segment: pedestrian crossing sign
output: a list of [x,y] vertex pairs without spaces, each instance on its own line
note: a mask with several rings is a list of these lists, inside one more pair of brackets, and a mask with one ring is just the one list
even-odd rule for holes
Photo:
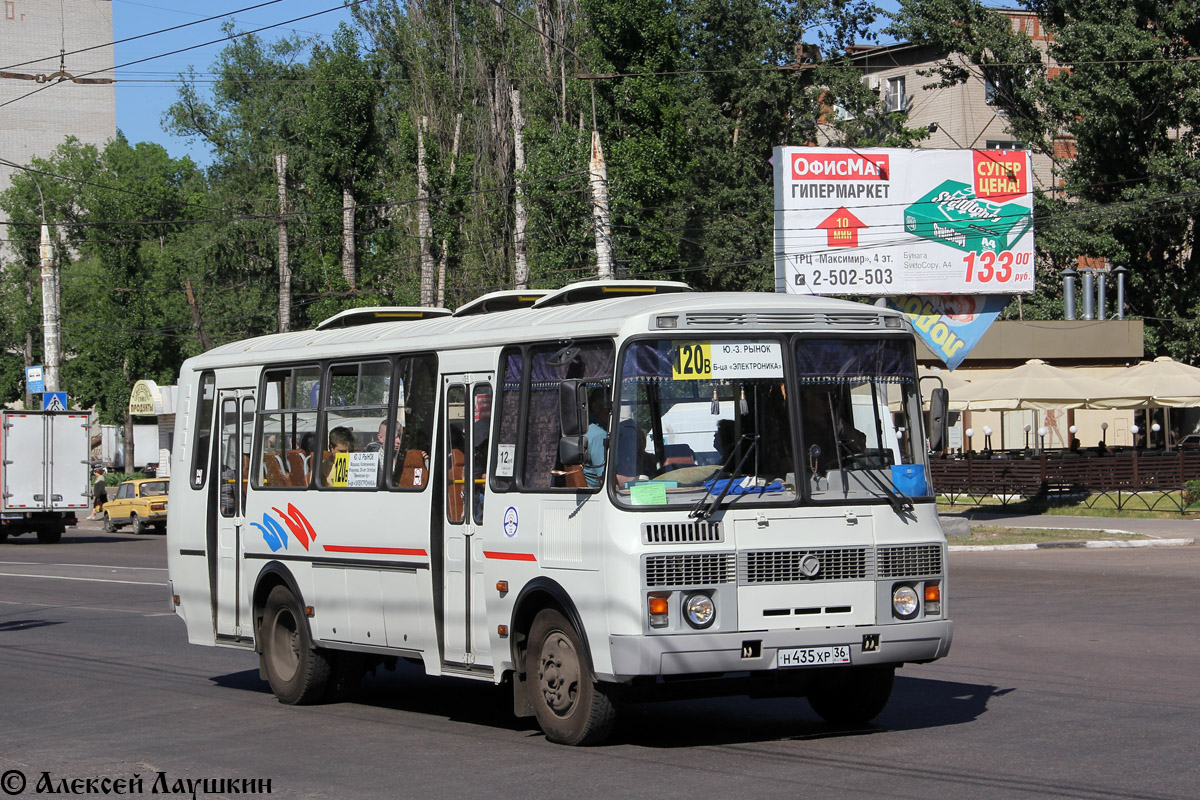
[[53,412],[63,412],[67,411],[67,394],[64,392],[43,392],[43,410]]

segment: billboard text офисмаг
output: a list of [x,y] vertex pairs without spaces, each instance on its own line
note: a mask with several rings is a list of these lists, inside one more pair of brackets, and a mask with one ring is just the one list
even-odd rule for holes
[[853,150],[841,148],[777,147],[774,151],[775,195],[775,255],[777,291],[805,294],[855,294],[859,295],[1028,293],[1034,288],[1031,162],[1027,151],[937,150],[878,148]]

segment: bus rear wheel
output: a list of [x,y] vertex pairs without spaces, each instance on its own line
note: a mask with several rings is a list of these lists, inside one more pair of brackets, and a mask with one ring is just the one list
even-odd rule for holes
[[603,689],[592,680],[590,667],[579,635],[569,621],[557,610],[547,609],[538,613],[531,626],[525,667],[531,700],[538,723],[550,741],[570,745],[590,745],[603,741],[611,731],[615,720],[615,708]]
[[330,672],[330,663],[325,653],[313,645],[310,639],[302,607],[289,589],[283,585],[274,587],[268,595],[264,610],[262,633],[263,637],[263,660],[271,689],[281,703],[292,705],[309,704],[320,700],[324,695]]
[[827,671],[809,691],[808,700],[814,711],[827,722],[836,725],[854,725],[869,722],[881,713],[889,700],[894,681],[894,665],[855,667]]

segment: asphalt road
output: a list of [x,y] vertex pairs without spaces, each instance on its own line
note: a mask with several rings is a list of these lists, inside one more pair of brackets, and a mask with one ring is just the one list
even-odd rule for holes
[[27,536],[0,545],[0,790],[11,791],[22,773],[30,797],[45,772],[59,790],[86,778],[142,779],[142,795],[191,796],[177,780],[269,780],[272,796],[327,798],[461,797],[520,798],[581,797],[1096,798],[1194,798],[1200,781],[1195,739],[1200,727],[1200,621],[1200,547],[952,554],[948,603],[957,628],[952,653],[942,662],[900,670],[891,704],[872,726],[836,731],[821,723],[804,700],[736,698],[643,705],[627,709],[609,745],[578,750],[549,744],[530,722],[510,717],[507,696],[485,684],[426,678],[410,666],[370,679],[357,703],[297,708],[281,706],[270,694],[250,653],[187,645],[182,623],[167,611],[164,538],[112,535],[88,528],[69,531],[59,545],[40,545]]

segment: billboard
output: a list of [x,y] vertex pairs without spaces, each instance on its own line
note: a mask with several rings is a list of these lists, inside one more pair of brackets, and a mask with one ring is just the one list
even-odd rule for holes
[[1033,292],[1034,282],[1031,160],[1027,151],[941,150],[878,148],[862,149],[799,147],[774,148],[776,290],[789,293],[886,296],[905,294],[1008,294]]

